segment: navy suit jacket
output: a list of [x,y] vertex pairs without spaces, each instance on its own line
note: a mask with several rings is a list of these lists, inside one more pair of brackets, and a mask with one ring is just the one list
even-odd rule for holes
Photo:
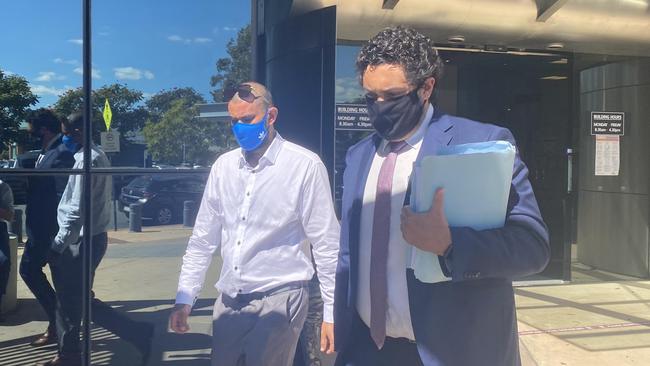
[[[26,229],[31,242],[37,245],[45,245],[48,249],[58,230],[57,215],[57,208],[62,194],[68,180],[68,176],[31,176],[28,180],[26,211]],[[44,155],[39,165],[36,169],[72,168],[74,164],[74,156],[62,143],[60,136],[50,147],[48,150],[43,152]]]
[[[431,284],[418,281],[411,270],[406,270],[412,324],[420,357],[426,366],[441,365],[460,366],[485,365],[496,366],[520,364],[516,318],[512,279],[537,273],[544,269],[551,257],[547,229],[541,217],[528,177],[528,170],[517,153],[514,165],[510,195],[504,228],[479,231],[464,227],[451,227],[453,247],[446,260],[439,258],[444,272],[452,281]],[[335,340],[337,351],[342,352],[353,340],[353,324],[358,321],[356,309],[358,272],[360,220],[363,193],[369,170],[380,138],[374,134],[359,142],[348,150],[344,175],[340,251],[336,278],[335,301]],[[443,114],[436,110],[426,131],[417,160],[427,155],[434,155],[440,146],[498,140],[516,141],[508,129]]]

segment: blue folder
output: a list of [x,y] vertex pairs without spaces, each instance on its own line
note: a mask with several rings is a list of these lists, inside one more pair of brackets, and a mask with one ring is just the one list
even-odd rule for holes
[[[486,142],[457,145],[441,148],[435,156],[426,156],[414,165],[412,180],[411,207],[416,212],[424,212],[430,210],[436,189],[444,187],[444,212],[451,227],[470,227],[477,230],[482,230],[501,227],[504,225],[516,150],[514,146],[506,141],[490,141]],[[411,267],[420,281],[431,283],[451,280],[443,275],[436,255],[413,247],[411,255]]]

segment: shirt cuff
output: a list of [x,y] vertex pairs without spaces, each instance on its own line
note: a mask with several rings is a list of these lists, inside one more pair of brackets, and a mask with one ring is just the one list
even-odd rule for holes
[[186,304],[192,306],[193,306],[195,301],[196,301],[196,298],[185,292],[178,292],[176,296],[175,304]]
[[333,308],[333,304],[324,304],[323,319],[324,322],[330,323],[334,323]]

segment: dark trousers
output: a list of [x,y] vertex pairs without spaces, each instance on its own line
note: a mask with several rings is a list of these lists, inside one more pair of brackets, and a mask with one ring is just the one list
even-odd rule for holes
[[309,282],[308,287],[309,299],[307,317],[304,324],[299,338],[295,356],[293,366],[321,366],[320,351],[321,325],[323,321],[323,301],[321,297],[320,283],[315,273],[313,277]]
[[9,240],[7,226],[4,221],[0,221],[0,302],[2,297],[6,292],[7,286],[8,284],[11,266],[11,254],[9,246]]
[[358,316],[355,319],[351,337],[352,343],[339,353],[334,366],[392,366],[396,365],[405,366],[422,366],[423,364],[418,353],[416,343],[403,338],[395,338],[387,337],[381,350],[379,350],[371,337],[369,329]]
[[[60,354],[74,354],[80,352],[80,333],[83,295],[82,286],[82,268],[83,246],[81,242],[68,248],[50,264],[57,298],[56,322]],[[144,337],[141,333],[139,323],[132,320],[122,313],[112,308],[100,300],[95,298],[93,293],[91,307],[92,321],[111,332],[119,337],[136,345],[144,341]],[[91,270],[93,280],[97,268],[107,249],[107,233],[102,233],[92,237],[92,265]]]
[[25,246],[20,264],[19,271],[22,279],[46,312],[50,324],[50,328],[54,328],[56,323],[56,295],[54,290],[43,271],[43,269],[47,263],[47,257],[52,241],[52,237],[41,238],[35,235],[32,239],[31,236]]

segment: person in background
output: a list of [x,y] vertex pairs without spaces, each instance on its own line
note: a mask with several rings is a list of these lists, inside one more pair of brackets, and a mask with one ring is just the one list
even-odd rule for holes
[[[13,201],[13,197],[11,189],[9,185],[1,180],[0,181],[0,303],[1,305],[3,296],[6,292],[11,268],[11,254],[9,244],[8,228],[7,223],[13,220],[14,214]],[[4,321],[1,306],[0,308],[0,322]]]
[[295,356],[293,366],[321,366],[320,351],[321,347],[325,347],[321,343],[320,332],[321,334],[321,325],[323,321],[323,301],[320,292],[320,283],[316,273],[308,283],[308,293],[309,295],[307,316],[299,338]]
[[[58,340],[58,355],[43,365],[47,366],[74,366],[81,365],[80,333],[83,295],[82,288],[82,262],[84,247],[82,232],[85,210],[82,203],[84,175],[70,175],[59,205],[57,218],[59,229],[52,243],[48,258],[52,273],[57,299],[57,308],[56,317]],[[147,364],[150,353],[154,325],[143,322],[136,322],[95,297],[93,292],[91,306],[92,321],[121,338],[133,344],[142,354],[142,363]],[[88,213],[92,218],[91,237],[89,242],[92,247],[91,281],[94,281],[95,272],[106,252],[108,242],[107,231],[110,222],[112,189],[112,178],[107,175],[93,175],[91,184],[92,206]],[[84,168],[83,137],[84,126],[82,113],[75,113],[63,122],[63,145],[74,154],[74,169],[80,170]],[[109,161],[102,149],[90,142],[92,168],[104,168],[111,167]]]
[[[20,264],[19,272],[24,282],[44,309],[49,321],[47,330],[31,343],[32,346],[40,346],[56,342],[57,337],[56,328],[56,294],[42,269],[47,265],[47,257],[53,238],[58,233],[57,214],[57,208],[68,178],[64,176],[29,176],[28,181],[26,211],[26,228],[28,239],[25,245]],[[42,148],[35,165],[35,169],[70,169],[74,164],[74,155],[62,144],[61,121],[52,110],[43,108],[33,112],[27,119],[29,134],[38,141]]]

